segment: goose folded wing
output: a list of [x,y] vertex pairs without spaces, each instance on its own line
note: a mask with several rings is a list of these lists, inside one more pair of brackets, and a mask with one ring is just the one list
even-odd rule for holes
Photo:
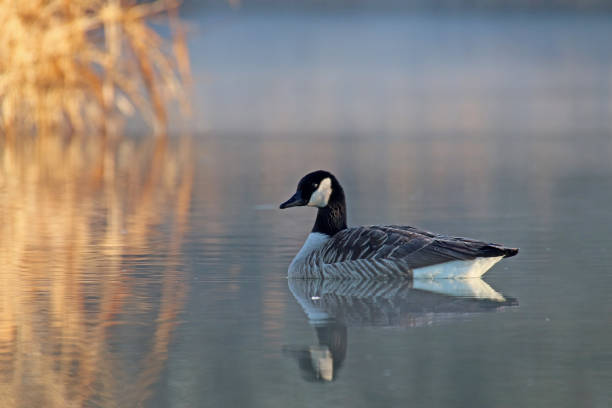
[[438,235],[407,226],[376,226],[349,228],[338,233],[321,249],[321,254],[323,263],[329,264],[360,259],[385,259],[401,261],[411,268],[415,268],[458,260],[470,260],[480,257],[503,256],[512,256],[516,250],[498,245],[475,240]]

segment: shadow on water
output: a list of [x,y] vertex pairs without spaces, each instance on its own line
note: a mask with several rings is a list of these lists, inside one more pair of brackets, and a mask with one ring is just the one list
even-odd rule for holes
[[325,382],[335,380],[346,357],[348,342],[348,327],[413,327],[428,326],[462,319],[477,313],[500,311],[519,305],[515,298],[506,297],[496,291],[481,279],[447,280],[360,281],[342,280],[307,280],[289,279],[289,289],[306,314],[317,335],[318,344],[306,346],[284,346],[283,352],[297,361],[303,378],[308,381]]
[[0,399],[2,407],[140,406],[151,398],[168,359],[168,348],[187,295],[187,271],[182,260],[182,242],[188,227],[193,177],[193,162],[188,138],[177,142],[162,139],[124,140],[108,143],[98,140],[40,138],[4,147],[0,162],[0,302]]

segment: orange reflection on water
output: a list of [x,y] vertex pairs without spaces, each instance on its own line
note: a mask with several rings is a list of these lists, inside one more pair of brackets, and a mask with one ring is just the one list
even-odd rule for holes
[[151,385],[156,383],[167,359],[168,345],[186,296],[186,272],[181,260],[183,239],[187,228],[193,181],[194,165],[188,138],[174,143],[165,139],[123,140],[111,143],[98,140],[43,138],[3,147],[0,157],[0,399],[1,407],[137,406],[152,396]]

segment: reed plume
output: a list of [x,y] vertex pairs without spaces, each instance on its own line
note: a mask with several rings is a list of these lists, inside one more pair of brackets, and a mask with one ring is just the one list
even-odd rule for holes
[[[163,131],[167,122],[167,109],[169,101],[177,101],[187,109],[186,85],[189,81],[189,60],[181,23],[178,18],[178,0],[157,0],[141,4],[133,0],[0,0],[0,124],[2,133],[12,135],[25,132],[43,134],[49,131],[77,133],[103,131],[118,119],[137,113],[157,131]],[[152,24],[154,20],[170,29],[171,35],[165,37],[159,34]]]

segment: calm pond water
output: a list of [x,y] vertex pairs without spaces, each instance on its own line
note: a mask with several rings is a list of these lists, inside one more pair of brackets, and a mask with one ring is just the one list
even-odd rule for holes
[[[612,29],[602,18],[485,19],[462,17],[427,17],[406,25],[396,16],[327,18],[248,15],[212,27],[193,43],[197,70],[203,78],[197,88],[205,121],[195,120],[196,136],[165,141],[134,137],[105,145],[91,140],[65,142],[46,140],[2,148],[0,163],[0,397],[1,407],[174,407],[449,406],[502,407],[512,406],[607,407],[612,403],[612,221],[611,56],[608,42]],[[522,248],[518,256],[501,262],[485,275],[485,281],[359,283],[288,282],[285,270],[314,222],[314,209],[277,210],[278,204],[290,196],[300,176],[319,167],[336,173],[348,196],[349,224],[408,224],[439,232],[494,241]],[[340,56],[329,50],[360,32],[360,42],[346,43]],[[366,56],[363,66],[352,65],[361,52]],[[395,88],[393,80],[416,74]],[[466,54],[453,48],[458,43],[466,44]],[[407,48],[418,62],[408,63]]]

